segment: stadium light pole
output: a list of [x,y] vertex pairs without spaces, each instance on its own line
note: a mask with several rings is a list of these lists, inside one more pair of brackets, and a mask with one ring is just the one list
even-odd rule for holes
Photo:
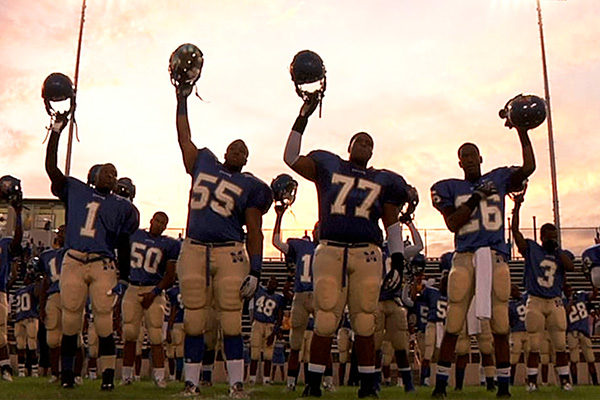
[[68,139],[65,167],[65,175],[70,176],[71,157],[74,126],[75,118],[76,102],[76,98],[78,83],[81,49],[85,16],[86,0],[82,0],[82,5],[80,23],[76,60],[74,80],[75,101],[74,102],[69,126]]
[[536,0],[537,4],[537,13],[540,39],[541,51],[545,97],[547,108],[547,122],[550,164],[550,168],[552,192],[552,198],[554,222],[558,232],[558,240],[561,244],[561,233],[560,216],[558,192],[556,166],[555,152],[553,131],[551,107],[550,94],[546,58],[541,5],[540,0]]

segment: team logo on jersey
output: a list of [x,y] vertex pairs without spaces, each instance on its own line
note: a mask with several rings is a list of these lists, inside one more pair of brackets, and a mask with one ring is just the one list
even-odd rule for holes
[[374,250],[370,252],[364,252],[365,258],[366,258],[366,262],[376,262],[377,260],[377,256]]

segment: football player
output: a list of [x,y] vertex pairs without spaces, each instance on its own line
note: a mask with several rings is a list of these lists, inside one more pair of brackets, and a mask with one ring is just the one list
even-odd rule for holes
[[15,335],[17,351],[18,365],[18,376],[22,377],[26,376],[26,360],[31,367],[31,377],[38,377],[37,337],[39,325],[39,300],[41,289],[41,282],[37,278],[35,269],[38,267],[31,264],[40,262],[36,256],[30,260],[24,280],[24,286],[15,291],[11,308],[15,318]]
[[526,311],[526,307],[528,296],[527,292],[521,293],[517,285],[511,284],[511,299],[509,302],[509,321],[511,328],[510,340],[511,346],[511,385],[514,385],[514,379],[516,372],[516,368],[522,353],[525,353],[524,359],[526,363],[527,361],[530,349],[529,338],[525,325]]
[[122,302],[123,332],[125,342],[123,352],[122,380],[124,384],[132,384],[133,368],[136,352],[136,342],[140,334],[142,321],[144,321],[151,347],[154,379],[155,384],[160,388],[165,388],[163,337],[162,332],[162,323],[166,299],[162,293],[173,285],[175,278],[175,264],[179,255],[180,245],[179,241],[163,234],[168,224],[168,217],[166,213],[159,211],[153,214],[148,230],[137,230],[131,237],[131,256],[130,283],[124,295]]
[[305,156],[300,155],[301,139],[309,118],[319,104],[320,92],[314,92],[306,97],[290,133],[284,152],[284,161],[296,172],[316,185],[319,202],[319,241],[313,263],[313,276],[315,303],[315,331],[311,345],[309,371],[305,393],[309,395],[321,396],[320,385],[330,352],[332,340],[346,302],[349,308],[352,327],[355,333],[355,346],[358,350],[358,367],[361,378],[359,398],[375,394],[374,315],[377,307],[383,266],[381,247],[384,238],[378,223],[381,219],[386,230],[392,262],[392,270],[382,282],[385,289],[396,289],[400,284],[404,261],[401,225],[398,219],[399,209],[409,201],[408,186],[404,179],[394,172],[367,167],[372,156],[374,143],[373,138],[367,132],[359,132],[352,137],[348,145],[349,159],[345,160],[330,152],[319,150],[313,151]]
[[243,385],[243,344],[241,327],[243,299],[252,298],[258,286],[262,262],[263,241],[262,226],[262,215],[267,212],[272,202],[272,193],[269,186],[249,173],[242,173],[242,169],[247,162],[249,151],[244,141],[238,139],[228,145],[223,163],[207,148],[198,149],[192,141],[187,109],[187,99],[193,87],[186,83],[176,86],[177,112],[176,123],[179,143],[186,172],[192,177],[186,235],[177,265],[177,271],[184,308],[185,346],[185,358],[186,394],[198,394],[199,372],[204,353],[204,336],[207,309],[214,305],[218,314],[223,336],[231,397],[247,397]]
[[263,367],[263,384],[269,384],[271,375],[271,362],[273,355],[273,346],[275,338],[280,329],[283,312],[285,305],[285,299],[281,293],[276,292],[278,285],[277,279],[271,275],[266,287],[260,286],[256,292],[253,301],[253,318],[251,334],[251,353],[250,376],[249,380],[250,384],[255,384],[258,362],[261,358],[261,352],[264,364]]
[[12,201],[11,206],[14,210],[16,216],[13,237],[5,236],[0,238],[0,369],[3,380],[12,381],[12,368],[10,364],[10,359],[7,338],[7,323],[9,310],[7,285],[12,266],[13,259],[22,253],[21,243],[23,236],[22,218],[21,213],[22,209],[22,205],[21,201]]
[[565,390],[572,390],[569,377],[568,356],[566,350],[566,334],[567,324],[565,310],[561,297],[566,271],[574,271],[574,264],[569,254],[561,249],[557,239],[558,232],[555,226],[549,223],[543,225],[540,230],[541,245],[534,241],[525,238],[519,230],[520,208],[524,198],[522,193],[513,197],[515,204],[512,215],[513,216],[511,229],[515,243],[519,252],[525,258],[524,281],[526,290],[529,296],[527,301],[525,322],[530,342],[530,351],[527,362],[528,374],[528,391],[537,390],[537,383],[540,348],[545,329],[548,330],[553,348],[556,353],[556,368],[559,375],[561,387]]
[[78,337],[82,327],[82,317],[86,299],[91,298],[99,344],[103,380],[101,390],[112,390],[114,386],[114,375],[116,352],[112,329],[113,296],[112,291],[118,280],[115,251],[118,247],[120,279],[127,280],[129,273],[129,236],[137,230],[139,225],[139,212],[129,201],[111,193],[117,179],[117,170],[113,164],[102,164],[94,183],[95,189],[73,177],[66,177],[57,166],[57,157],[59,138],[68,121],[67,115],[58,113],[52,125],[47,147],[45,167],[52,184],[52,193],[67,205],[67,226],[65,246],[68,250],[64,256],[61,273],[61,303],[63,310],[62,322],[63,334],[61,345],[62,367],[61,381],[64,387],[68,388],[74,385],[73,367]]
[[588,371],[593,384],[595,386],[599,385],[597,373],[595,366],[595,358],[590,337],[590,328],[588,308],[589,302],[595,300],[598,296],[598,290],[594,286],[592,292],[580,291],[574,292],[569,285],[565,285],[564,290],[567,313],[568,317],[567,338],[571,361],[570,370],[574,385],[578,383],[577,371],[577,367],[580,357],[579,352],[581,351],[588,366]]
[[[507,259],[509,254],[504,231],[504,200],[507,193],[520,190],[524,181],[535,171],[535,159],[527,128],[517,128],[522,150],[523,166],[497,168],[485,174],[481,172],[482,157],[478,147],[472,143],[464,143],[458,149],[459,165],[464,173],[464,179],[448,179],[437,182],[431,188],[432,204],[443,216],[448,229],[455,234],[455,253],[448,282],[448,296],[449,302],[446,329],[441,346],[436,378],[436,387],[432,395],[442,397],[446,395],[446,386],[458,335],[463,327],[472,296],[479,291],[477,317],[490,319],[493,336],[499,387],[497,397],[509,396],[510,364],[508,305],[510,290],[510,275]],[[475,267],[481,280],[476,284]],[[477,268],[473,261],[477,258]]]
[[40,318],[44,323],[46,327],[46,338],[48,346],[50,350],[50,367],[52,376],[49,383],[57,382],[59,378],[60,344],[62,333],[62,328],[61,324],[62,316],[62,309],[60,303],[60,289],[59,285],[60,271],[65,251],[64,245],[66,225],[61,225],[58,228],[56,237],[54,243],[55,248],[49,249],[41,253],[39,257],[39,268],[44,271],[45,276],[40,297]]
[[304,333],[310,316],[314,314],[313,299],[313,282],[312,265],[315,248],[318,242],[318,222],[312,232],[312,239],[307,236],[300,238],[289,238],[284,243],[281,239],[281,225],[283,216],[286,210],[284,205],[275,205],[276,219],[272,239],[273,245],[284,254],[289,262],[295,266],[294,283],[294,292],[291,309],[290,353],[288,363],[287,389],[291,392],[295,390],[299,372],[300,360],[300,351],[302,347]]
[[170,368],[171,380],[181,380],[183,369],[183,362],[184,350],[183,346],[185,333],[183,325],[184,319],[184,308],[181,302],[181,295],[178,283],[167,291],[167,296],[169,300],[170,308],[170,314],[167,326],[166,334],[167,348],[167,357],[174,360],[170,364],[175,368]]
[[[403,384],[405,392],[411,392],[415,390],[412,378],[412,373],[408,358],[409,340],[407,310],[402,304],[400,288],[394,292],[380,289],[379,301],[375,317],[375,339],[376,361],[376,373],[380,375],[382,362],[381,351],[384,340],[391,343]],[[423,255],[418,253],[423,249],[423,241],[410,216],[401,216],[401,221],[408,226],[414,245],[404,245],[404,257],[410,263],[420,263],[423,268],[426,260]],[[387,244],[383,246],[384,261],[384,270],[386,274],[391,268],[391,261],[387,254]],[[379,379],[376,378],[376,390],[379,389]]]
[[448,273],[442,273],[437,287],[426,284],[422,284],[421,280],[424,276],[419,274],[414,283],[412,297],[415,303],[424,303],[427,314],[427,325],[425,329],[424,350],[422,354],[421,371],[421,386],[430,386],[431,363],[436,355],[439,348],[444,325],[446,321],[448,299],[447,295],[448,277]]

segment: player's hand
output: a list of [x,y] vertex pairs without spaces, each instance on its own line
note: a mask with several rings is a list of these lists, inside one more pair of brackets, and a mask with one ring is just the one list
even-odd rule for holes
[[142,294],[138,294],[139,297],[142,297],[141,304],[141,305],[143,309],[148,309],[152,304],[157,295],[153,292],[151,291]]
[[68,112],[58,112],[60,113],[56,113],[54,120],[51,127],[52,131],[59,133],[63,131],[66,126],[68,122],[68,118],[69,114]]
[[317,92],[308,93],[307,97],[305,101],[300,110],[300,116],[308,118],[316,109],[320,101],[321,93],[317,91]]
[[179,100],[187,98],[191,93],[193,88],[193,86],[188,83],[180,83],[180,84],[176,86],[176,95]]
[[400,286],[402,282],[403,276],[404,262],[404,258],[403,254],[398,252],[391,255],[392,263],[392,267],[391,271],[387,273],[383,281],[382,286],[383,290],[386,291],[395,292]]
[[107,292],[108,297],[109,296],[115,296],[121,297],[125,292],[128,286],[128,283],[124,281],[119,281],[112,289]]
[[489,180],[485,180],[480,183],[474,188],[474,194],[478,194],[481,198],[482,200],[485,199],[490,196],[498,193],[497,189],[493,181]]
[[256,272],[252,271],[246,276],[240,288],[240,297],[243,299],[249,299],[253,297],[258,287],[258,277]]

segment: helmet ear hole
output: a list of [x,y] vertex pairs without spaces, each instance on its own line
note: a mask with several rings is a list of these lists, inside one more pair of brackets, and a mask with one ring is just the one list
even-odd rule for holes
[[274,201],[279,204],[287,207],[291,205],[295,200],[298,184],[299,183],[290,176],[291,175],[285,174],[279,174],[271,183],[271,189],[273,193]]
[[174,86],[178,86],[182,84],[187,84],[192,86],[197,82],[200,77],[203,64],[203,54],[201,50],[193,44],[187,43],[178,47],[171,55],[169,61],[169,70],[171,81]]
[[519,94],[507,102],[504,108],[499,111],[500,118],[507,120],[507,125],[511,127],[515,127],[528,130],[536,128],[545,121],[547,114],[546,104],[545,100],[538,96],[531,94]]

